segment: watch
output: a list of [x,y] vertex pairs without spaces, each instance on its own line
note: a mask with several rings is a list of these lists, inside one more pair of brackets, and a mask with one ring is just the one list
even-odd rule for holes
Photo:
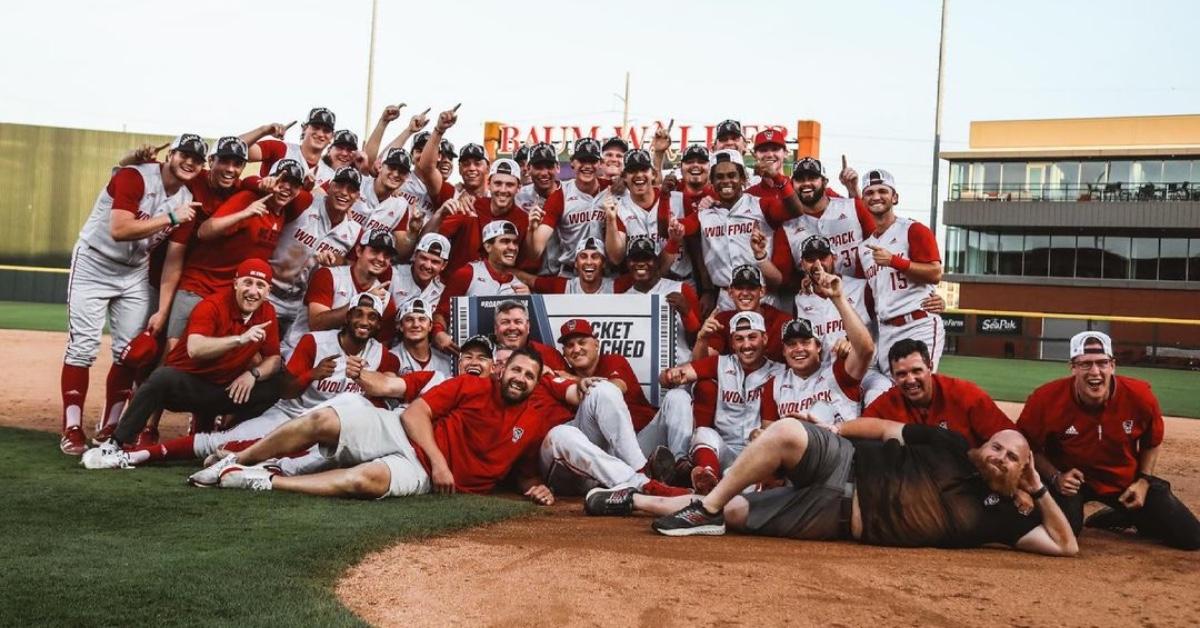
[[1048,491],[1048,487],[1045,483],[1041,488],[1034,492],[1030,494],[1031,498],[1036,501],[1046,494]]
[[261,374],[257,367],[252,367],[249,372],[253,376],[255,380],[261,379]]

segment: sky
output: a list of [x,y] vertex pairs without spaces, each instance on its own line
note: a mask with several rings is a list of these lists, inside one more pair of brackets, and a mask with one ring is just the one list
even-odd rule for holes
[[[436,112],[462,102],[458,124],[448,135],[456,145],[481,140],[484,120],[529,124],[621,125],[625,72],[630,72],[630,124],[676,119],[676,124],[714,124],[725,118],[787,125],[793,134],[796,119],[818,120],[822,126],[821,157],[835,182],[843,153],[860,172],[878,166],[893,172],[901,192],[900,212],[925,221],[929,210],[941,2],[935,0],[664,2],[613,0],[603,3],[379,0],[374,96],[369,115],[373,121],[386,104],[407,103],[402,119],[429,106]],[[182,2],[130,0],[115,3],[45,0],[7,5],[0,29],[1,122],[173,134],[192,131],[210,137],[240,133],[263,123],[301,118],[314,105],[332,108],[341,127],[364,131],[371,0],[287,0]],[[1200,113],[1200,75],[1191,66],[1200,55],[1200,3],[1183,1],[948,0],[942,150],[966,149],[970,120]],[[942,194],[945,199],[947,166],[941,161]]]

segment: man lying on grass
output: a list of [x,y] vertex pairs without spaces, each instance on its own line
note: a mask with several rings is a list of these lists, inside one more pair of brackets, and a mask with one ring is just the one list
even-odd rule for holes
[[[752,534],[816,540],[853,539],[863,543],[894,546],[973,547],[996,543],[1031,552],[1060,556],[1075,555],[1079,549],[1071,527],[1033,468],[1031,451],[1023,436],[1015,430],[1000,431],[974,450],[960,434],[934,427],[865,418],[825,427],[789,418],[777,421],[751,442],[708,496],[650,497],[629,489],[590,491],[584,508],[595,515],[629,514],[635,509],[660,516],[651,527],[661,534],[675,536],[724,534],[727,521],[733,528]],[[1020,514],[1010,497],[1018,487],[1032,494],[1041,516]],[[744,489],[774,476],[783,471],[792,485],[742,495]]]

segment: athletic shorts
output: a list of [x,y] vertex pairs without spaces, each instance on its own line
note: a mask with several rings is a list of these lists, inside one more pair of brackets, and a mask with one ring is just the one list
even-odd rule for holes
[[743,495],[749,503],[746,531],[754,534],[810,540],[832,540],[845,538],[848,533],[848,525],[841,523],[842,500],[852,488],[854,447],[848,440],[825,429],[806,422],[801,422],[808,435],[808,446],[798,465],[787,473],[791,485]]
[[190,314],[203,297],[192,292],[184,290],[177,290],[172,303],[167,325],[167,338],[181,338],[185,332]]
[[430,493],[431,482],[428,474],[420,463],[415,451],[404,430],[397,412],[376,407],[359,394],[342,394],[325,403],[337,412],[340,420],[340,435],[336,448],[319,447],[320,454],[340,467],[350,467],[367,462],[379,461],[388,467],[390,474],[389,491],[381,497],[394,497]]

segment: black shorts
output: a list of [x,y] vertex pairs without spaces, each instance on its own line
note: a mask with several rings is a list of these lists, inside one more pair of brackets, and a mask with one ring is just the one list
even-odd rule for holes
[[845,538],[848,532],[848,523],[842,521],[842,499],[851,497],[846,490],[852,491],[854,447],[848,440],[827,430],[808,423],[802,423],[808,435],[808,446],[798,465],[787,473],[792,485],[743,495],[749,503],[746,531],[753,534],[813,540],[831,540]]

